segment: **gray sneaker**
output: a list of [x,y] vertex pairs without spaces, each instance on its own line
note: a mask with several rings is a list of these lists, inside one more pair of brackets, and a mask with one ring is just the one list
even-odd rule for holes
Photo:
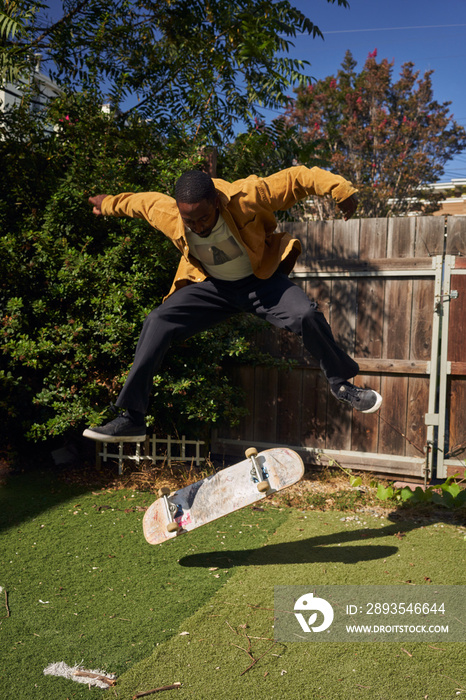
[[382,396],[375,391],[370,389],[363,389],[355,386],[345,381],[336,389],[331,388],[332,394],[341,402],[349,405],[353,408],[363,413],[372,413],[378,410],[382,403]]
[[128,414],[124,413],[102,426],[87,429],[83,431],[83,436],[97,441],[113,443],[120,442],[143,442],[146,437],[146,426],[144,421],[142,424],[136,424]]

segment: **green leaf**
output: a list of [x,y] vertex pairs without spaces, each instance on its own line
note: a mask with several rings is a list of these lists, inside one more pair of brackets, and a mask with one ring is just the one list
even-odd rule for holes
[[381,500],[388,500],[394,497],[394,490],[392,486],[384,487],[383,484],[379,483],[377,489],[376,497]]
[[441,485],[442,492],[450,494],[454,499],[458,496],[461,491],[461,487],[455,482],[446,482]]

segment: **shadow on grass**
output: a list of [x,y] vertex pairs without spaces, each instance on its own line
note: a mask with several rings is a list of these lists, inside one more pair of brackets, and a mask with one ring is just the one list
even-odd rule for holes
[[[258,549],[240,550],[242,551],[227,550],[216,552],[197,553],[183,557],[179,562],[181,566],[187,567],[236,566],[255,566],[283,564],[344,562],[349,564],[391,557],[398,553],[398,547],[394,545],[360,544],[360,540],[382,538],[399,535],[417,528],[420,524],[412,523],[394,523],[381,528],[367,528],[350,531],[343,531],[310,538],[305,540],[268,544]],[[341,546],[351,542],[357,542],[349,546]],[[328,549],[327,545],[338,545]]]
[[41,471],[29,471],[22,473],[13,473],[4,478],[0,486],[0,530],[18,525],[26,520],[36,517],[43,512],[58,505],[67,500],[78,496],[91,490],[90,485],[67,483],[63,474],[53,469]]

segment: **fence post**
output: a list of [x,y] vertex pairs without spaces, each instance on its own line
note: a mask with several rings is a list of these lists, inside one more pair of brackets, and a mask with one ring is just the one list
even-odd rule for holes
[[450,311],[451,289],[451,277],[452,269],[455,265],[455,257],[451,255],[445,255],[444,266],[444,275],[443,286],[439,300],[439,314],[442,318],[441,329],[441,341],[439,395],[439,408],[437,464],[436,474],[437,478],[446,478],[447,474],[447,469],[444,463],[445,457],[446,420],[447,406],[448,375],[451,373],[451,363],[447,361],[448,353],[449,327]]
[[[433,476],[433,463],[435,454],[433,448],[435,441],[435,429],[439,424],[439,414],[436,410],[437,406],[437,397],[439,381],[439,354],[441,338],[441,305],[443,262],[443,256],[439,255],[434,258],[433,263],[435,270],[434,295],[431,354],[429,378],[429,388],[428,411],[425,415],[424,419],[427,427],[426,438],[427,443],[425,447],[427,451],[426,456],[424,480],[425,484],[429,478]],[[438,432],[437,434],[437,440],[439,440]]]

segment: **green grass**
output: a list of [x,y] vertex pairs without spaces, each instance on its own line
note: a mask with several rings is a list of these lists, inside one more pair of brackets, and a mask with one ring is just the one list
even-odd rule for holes
[[[465,530],[458,524],[429,519],[393,520],[338,511],[315,512],[267,505],[264,510],[245,509],[173,541],[151,548],[142,536],[142,511],[153,499],[153,495],[126,490],[90,490],[59,481],[50,474],[31,474],[12,477],[0,490],[0,586],[7,590],[10,616],[0,595],[0,698],[46,700],[101,697],[129,700],[135,693],[180,681],[183,687],[166,695],[199,700],[263,698],[322,698],[326,700],[346,700],[354,697],[382,700],[446,700],[466,695],[464,644],[443,643],[363,644],[273,643],[273,589],[275,585],[364,584],[464,584],[466,567]],[[116,687],[105,691],[43,674],[45,666],[57,660],[118,674]]]
[[[360,516],[360,520],[342,521],[342,513],[307,513],[291,510],[285,522],[262,548],[252,547],[233,577],[203,606],[182,623],[189,635],[176,635],[148,658],[128,671],[118,684],[119,698],[129,699],[135,689],[142,690],[178,681],[184,683],[176,695],[181,698],[297,698],[319,698],[341,700],[356,697],[392,700],[426,698],[441,700],[457,697],[458,687],[466,694],[464,644],[443,643],[432,644],[339,644],[317,643],[277,644],[270,649],[273,638],[273,585],[362,584],[398,584],[406,582],[427,586],[425,577],[435,583],[463,584],[466,567],[464,532],[455,525],[436,523],[425,525],[408,522],[395,522]],[[207,565],[203,554],[193,554],[179,562],[182,567]],[[242,676],[252,661],[247,652],[250,639],[252,657],[265,656]]]
[[[65,679],[43,675],[43,669],[52,662],[64,661],[70,666],[81,663],[87,669],[96,668],[120,675],[176,633],[183,620],[205,604],[230,576],[228,565],[242,547],[261,546],[284,516],[278,512],[271,518],[260,511],[250,510],[238,514],[227,523],[221,521],[221,529],[235,530],[244,523],[244,534],[227,537],[231,554],[223,559],[224,540],[215,523],[200,530],[197,537],[181,537],[162,546],[150,547],[142,536],[142,509],[154,500],[154,495],[122,490],[88,492],[56,481],[49,475],[30,474],[11,478],[0,490],[0,584],[8,594],[7,604],[0,594],[0,698],[33,699],[100,697],[102,690],[77,684]],[[219,575],[203,567],[182,568],[178,560],[198,552],[222,558],[223,567]]]

